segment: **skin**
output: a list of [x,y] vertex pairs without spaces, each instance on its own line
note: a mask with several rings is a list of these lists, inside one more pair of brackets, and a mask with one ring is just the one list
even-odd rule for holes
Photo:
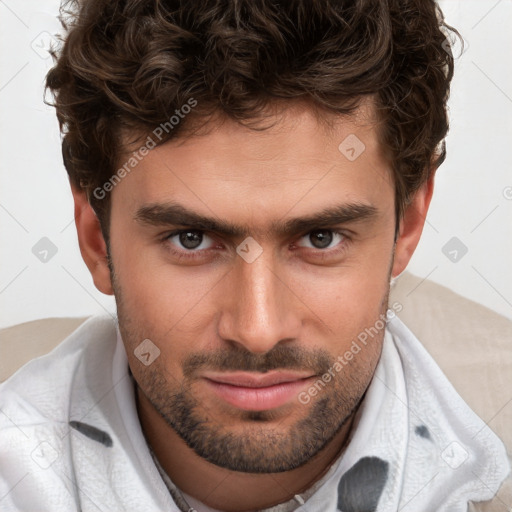
[[[180,489],[214,508],[236,512],[263,509],[291,498],[319,480],[346,445],[354,416],[374,373],[382,349],[383,331],[373,338],[333,380],[306,404],[295,399],[277,408],[256,414],[233,406],[218,398],[202,377],[211,368],[265,369],[264,360],[280,369],[292,360],[304,371],[321,375],[324,364],[345,353],[359,333],[373,325],[387,308],[390,278],[403,272],[419,241],[433,190],[433,177],[416,192],[401,221],[395,245],[394,191],[390,165],[380,150],[371,102],[364,102],[353,118],[330,116],[331,124],[322,123],[314,109],[291,103],[279,114],[274,113],[274,126],[258,132],[226,119],[212,120],[207,131],[186,139],[168,142],[152,150],[113,190],[110,224],[110,250],[113,272],[109,269],[105,243],[96,217],[83,192],[73,188],[76,222],[81,252],[99,291],[116,295],[121,332],[136,385],[137,408],[143,431],[165,471]],[[186,225],[154,225],[140,219],[140,208],[174,201],[199,214],[243,226],[248,232],[238,238],[205,231],[195,259],[183,258],[187,250],[177,237],[163,240],[172,230],[190,227]],[[327,207],[353,203],[373,206],[375,213],[365,218],[286,235],[270,231],[271,223],[312,215]],[[149,366],[142,365],[133,352],[143,339],[149,339],[160,349],[160,356]],[[367,146],[355,161],[348,160],[337,147],[350,134],[354,134]],[[251,235],[264,250],[251,264],[238,255],[235,248]],[[319,247],[314,234],[329,228],[332,239],[327,248]],[[187,374],[187,364],[193,356],[202,356],[203,366]],[[200,428],[195,440],[183,435]],[[210,445],[190,447],[208,438]],[[309,389],[311,381],[305,381],[301,391]]]

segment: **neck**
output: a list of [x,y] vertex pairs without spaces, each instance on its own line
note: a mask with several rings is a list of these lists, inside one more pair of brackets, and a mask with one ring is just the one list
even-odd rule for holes
[[248,512],[270,507],[284,502],[305,491],[323,477],[347,444],[356,411],[351,415],[337,434],[321,451],[301,467],[286,472],[260,474],[237,472],[217,466],[198,456],[174,431],[165,421],[137,387],[136,393],[138,414],[145,437],[162,467],[175,485],[183,492],[195,498],[211,508],[223,510],[227,512]]

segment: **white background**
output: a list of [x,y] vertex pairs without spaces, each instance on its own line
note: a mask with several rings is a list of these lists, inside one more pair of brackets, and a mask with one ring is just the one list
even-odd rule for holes
[[[37,46],[44,46],[50,34],[61,31],[56,17],[58,2],[51,0],[0,0],[0,277],[0,327],[44,317],[81,316],[114,309],[113,299],[97,292],[79,253],[73,218],[72,200],[60,152],[60,139],[54,110],[43,104],[43,79],[51,64],[51,58]],[[470,47],[457,61],[450,102],[451,129],[447,140],[448,158],[438,171],[434,196],[421,242],[409,268],[416,275],[436,281],[502,314],[512,318],[512,144],[512,0],[446,0],[441,2],[447,21],[461,32]],[[43,264],[31,250],[42,237],[48,237],[57,248],[56,255]],[[469,250],[454,263],[441,250],[452,237],[457,237]]]

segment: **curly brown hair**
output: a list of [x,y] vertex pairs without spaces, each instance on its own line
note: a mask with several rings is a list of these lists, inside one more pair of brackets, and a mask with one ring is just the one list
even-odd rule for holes
[[[109,195],[100,198],[92,192],[112,178],[123,149],[123,134],[147,134],[164,125],[159,144],[179,135],[192,118],[220,113],[247,125],[262,116],[266,107],[284,100],[304,99],[325,111],[348,115],[356,109],[361,98],[369,95],[373,98],[379,120],[378,135],[382,147],[391,157],[397,217],[401,216],[410,197],[446,158],[444,139],[448,130],[447,101],[455,64],[448,39],[461,38],[457,30],[446,24],[441,10],[434,0],[195,0],[71,0],[61,5],[61,20],[67,31],[62,48],[54,56],[56,63],[47,76],[46,87],[51,91],[63,137],[63,158],[71,182],[86,191],[108,241]],[[195,112],[176,123],[168,123],[193,99]]]

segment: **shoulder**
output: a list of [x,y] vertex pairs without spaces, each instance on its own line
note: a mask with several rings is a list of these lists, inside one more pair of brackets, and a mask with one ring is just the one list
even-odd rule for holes
[[115,345],[116,337],[115,321],[110,317],[101,315],[83,319],[46,319],[29,322],[0,330],[0,350],[6,356],[2,358],[0,380],[5,381],[0,384],[3,396],[13,391],[26,392],[42,395],[44,390],[50,388],[54,397],[56,384],[64,383],[73,378],[75,366],[83,361],[86,354],[101,356],[101,351],[107,351]]
[[[63,422],[67,417],[70,396],[73,389],[82,386],[88,386],[88,380],[93,379],[97,365],[111,364],[116,342],[116,328],[112,318],[103,316],[89,318],[64,340],[47,353],[28,361],[4,382],[0,384],[0,409],[5,413],[0,418],[0,428],[8,428],[9,424],[4,416],[9,412],[15,417],[10,419],[18,424],[26,422],[33,423],[36,418]],[[11,330],[11,337],[2,330],[1,347],[7,354],[15,351],[20,336]],[[30,332],[23,323],[26,338],[22,339],[25,347],[37,344],[38,333],[34,331]],[[42,334],[42,343],[47,350],[47,343]]]
[[448,378],[457,391],[470,407],[495,431],[505,444],[508,452],[512,453],[512,364],[512,321],[479,304],[465,298],[443,286],[428,280],[424,280],[406,272],[398,278],[390,293],[390,305],[396,301],[402,306],[398,316],[421,342]]
[[[58,504],[64,510],[75,510],[76,498],[72,482],[69,476],[73,474],[72,464],[68,456],[70,448],[69,422],[79,389],[85,390],[94,385],[89,379],[95,380],[95,366],[106,365],[115,346],[115,325],[111,318],[93,317],[85,322],[69,336],[48,353],[29,361],[0,385],[0,496],[5,497],[2,501],[2,510],[25,510],[37,502],[44,508],[47,496],[52,507]],[[37,331],[25,326],[16,333],[11,327],[10,333],[2,332],[1,349],[14,350],[21,334],[25,347],[37,344]],[[43,338],[42,343],[47,350],[47,343]]]

